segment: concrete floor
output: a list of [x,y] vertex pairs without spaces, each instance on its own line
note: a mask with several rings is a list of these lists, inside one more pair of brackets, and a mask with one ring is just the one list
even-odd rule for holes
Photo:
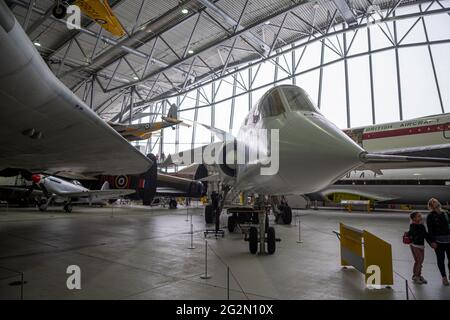
[[[77,207],[72,214],[62,213],[59,207],[44,213],[31,209],[10,209],[0,208],[0,299],[19,299],[20,287],[10,284],[20,279],[11,270],[23,271],[25,280],[24,299],[226,299],[226,263],[237,280],[230,279],[230,299],[292,299],[405,299],[405,286],[401,276],[411,279],[412,258],[409,248],[401,243],[402,234],[408,227],[408,215],[404,213],[350,213],[339,211],[296,211],[301,220],[303,243],[298,244],[298,227],[294,224],[290,226],[276,225],[277,236],[283,240],[277,244],[277,252],[272,256],[254,256],[248,253],[248,245],[239,234],[226,235],[223,239],[209,238],[208,272],[212,277],[206,281],[200,278],[204,271],[204,259],[205,247],[203,233],[205,226],[201,208],[190,208],[193,215],[195,249],[188,249],[190,242],[190,222],[186,220],[186,209],[182,207],[176,210],[156,208],[132,207],[99,208]],[[339,243],[332,231],[337,229],[340,221],[355,227],[367,230],[390,242],[393,247],[395,283],[392,289],[370,290],[365,288],[362,275],[354,269],[341,269],[339,262]],[[450,287],[443,287],[435,262],[434,252],[427,246],[423,275],[430,281],[427,285],[410,285],[416,299],[450,299]],[[70,265],[78,265],[81,269],[81,290],[68,290],[66,286],[66,268]]]

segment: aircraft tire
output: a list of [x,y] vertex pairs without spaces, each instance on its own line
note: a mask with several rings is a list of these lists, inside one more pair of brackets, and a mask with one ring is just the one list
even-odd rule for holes
[[72,211],[72,206],[71,204],[68,204],[64,205],[64,211],[67,213],[71,213]]
[[55,5],[52,10],[52,13],[55,18],[60,19],[64,18],[66,16],[67,12],[67,10],[65,6],[60,4],[59,5]]
[[205,212],[204,210],[205,216],[205,222],[208,224],[212,224],[214,220],[214,213],[211,205],[207,205],[206,207],[205,205]]
[[258,232],[257,228],[253,227],[250,227],[249,232],[249,240],[248,238],[249,244],[249,250],[251,254],[255,254],[257,253],[258,243]]
[[47,206],[46,205],[42,205],[42,204],[38,206],[39,210],[39,211],[43,212],[47,210]]
[[174,200],[170,200],[169,204],[169,208],[172,209],[176,209],[177,207],[177,202]]
[[283,207],[282,218],[283,223],[286,224],[291,224],[292,220],[292,209],[288,206],[287,205]]
[[267,230],[267,248],[268,254],[274,254],[276,250],[276,243],[275,230],[273,227],[269,227]]
[[232,215],[228,217],[228,222],[227,227],[228,225],[228,230],[231,234],[232,233],[235,231],[236,225],[236,217]]

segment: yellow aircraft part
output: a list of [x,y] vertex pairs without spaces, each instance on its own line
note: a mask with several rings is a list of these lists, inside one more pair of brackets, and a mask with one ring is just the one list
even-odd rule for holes
[[75,3],[81,10],[84,13],[90,18],[96,22],[112,34],[118,37],[125,35],[125,31],[120,22],[114,14],[109,5],[108,0],[76,0]]
[[374,199],[367,198],[359,195],[341,192],[338,192],[328,195],[328,199],[336,203],[340,203],[342,199],[343,200],[368,200],[370,201],[370,205],[373,205],[374,203]]
[[147,132],[139,135],[140,139],[144,140],[148,139],[152,136],[152,132]]

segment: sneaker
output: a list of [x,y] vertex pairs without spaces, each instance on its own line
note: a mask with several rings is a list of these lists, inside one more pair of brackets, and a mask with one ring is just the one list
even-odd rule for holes
[[427,284],[428,283],[426,279],[422,276],[420,276],[420,279],[423,284]]
[[424,283],[420,277],[416,276],[413,277],[413,282],[417,284],[422,284]]
[[445,286],[449,286],[449,279],[448,281],[447,277],[443,277],[442,280],[443,285]]

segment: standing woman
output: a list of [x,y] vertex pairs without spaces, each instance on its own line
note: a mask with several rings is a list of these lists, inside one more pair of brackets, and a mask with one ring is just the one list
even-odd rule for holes
[[437,244],[435,251],[437,259],[437,264],[442,277],[442,282],[444,286],[449,286],[449,279],[447,278],[445,266],[445,255],[447,255],[449,272],[450,272],[450,218],[447,212],[442,211],[441,205],[437,199],[431,198],[428,203],[428,209],[431,211],[427,218],[427,225],[428,231],[431,237],[433,242]]

